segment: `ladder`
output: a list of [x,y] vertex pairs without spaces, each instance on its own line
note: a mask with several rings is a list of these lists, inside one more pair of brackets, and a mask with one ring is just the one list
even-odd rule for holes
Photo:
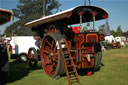
[[[80,82],[76,68],[76,66],[74,64],[73,59],[71,55],[71,53],[70,46],[68,44],[66,40],[65,40],[62,42],[61,43],[59,39],[58,41],[59,45],[62,58],[63,59],[64,67],[67,77],[69,85],[72,85],[72,83],[77,82],[79,85],[80,83]],[[66,45],[63,47],[62,49],[62,45]]]

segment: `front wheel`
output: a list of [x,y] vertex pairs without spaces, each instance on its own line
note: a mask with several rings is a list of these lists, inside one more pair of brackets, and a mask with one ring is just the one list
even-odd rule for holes
[[37,65],[38,61],[38,57],[36,49],[32,47],[32,49],[31,47],[28,51],[28,63],[30,67],[34,67],[34,69]]
[[27,55],[24,53],[19,55],[19,60],[22,62],[27,62]]

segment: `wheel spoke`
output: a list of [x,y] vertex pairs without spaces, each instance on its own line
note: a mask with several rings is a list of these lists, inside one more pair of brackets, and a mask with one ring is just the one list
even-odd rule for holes
[[53,40],[52,42],[53,48],[52,50],[56,49],[56,44]]
[[55,57],[54,56],[53,61],[57,63],[58,61],[58,57]]
[[50,48],[49,46],[46,46],[44,49],[48,51]]
[[54,53],[53,60],[54,62],[58,62],[58,53]]
[[56,65],[52,65],[51,68],[50,72],[52,73],[53,72],[56,70]]
[[54,45],[54,41],[52,39],[52,45]]
[[56,44],[53,50],[55,53],[56,51],[57,45],[56,47]]
[[52,65],[52,64],[51,60],[47,60],[47,62],[45,62],[45,66],[48,65]]
[[58,53],[53,54],[56,56],[58,56]]
[[44,53],[48,55],[50,53],[47,51],[43,51]]
[[53,46],[48,40],[46,41],[48,45],[52,48],[53,48]]

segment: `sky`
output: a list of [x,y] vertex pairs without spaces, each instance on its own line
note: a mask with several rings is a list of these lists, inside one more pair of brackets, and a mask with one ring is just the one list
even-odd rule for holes
[[[127,12],[128,6],[128,0],[90,0],[91,1],[91,5],[93,5],[103,8],[108,12],[109,16],[108,21],[109,21],[110,29],[117,31],[116,30],[119,25],[121,25],[121,27],[124,32],[128,30],[128,10]],[[85,1],[85,0],[56,0],[61,4],[60,8],[62,11],[67,9],[81,5],[84,5]],[[0,8],[2,8],[10,10],[14,9],[18,3],[19,0],[0,0]],[[3,34],[3,32],[6,27],[7,26],[13,23],[16,19],[14,19],[14,21],[1,26],[0,25],[0,30],[2,30],[1,34],[2,32]],[[97,27],[105,23],[105,20],[103,21],[104,20],[96,22],[96,27]],[[87,4],[89,3],[87,2],[88,0],[86,0],[86,5]]]

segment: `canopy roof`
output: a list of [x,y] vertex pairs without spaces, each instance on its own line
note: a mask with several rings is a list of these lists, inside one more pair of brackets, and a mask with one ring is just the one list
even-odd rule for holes
[[82,22],[89,22],[93,20],[93,18],[92,20],[93,16],[95,16],[95,20],[99,20],[108,18],[108,14],[104,9],[94,6],[87,6],[83,5],[85,6],[80,6],[69,9],[55,14],[44,17],[41,18],[27,23],[25,24],[25,28],[35,26],[42,24],[44,25],[49,24],[55,22],[59,22],[63,21],[67,23],[69,25],[74,24],[78,24],[80,21],[80,15],[82,15]]
[[10,21],[13,19],[13,13],[11,11],[3,9],[0,9],[0,25],[1,25]]

